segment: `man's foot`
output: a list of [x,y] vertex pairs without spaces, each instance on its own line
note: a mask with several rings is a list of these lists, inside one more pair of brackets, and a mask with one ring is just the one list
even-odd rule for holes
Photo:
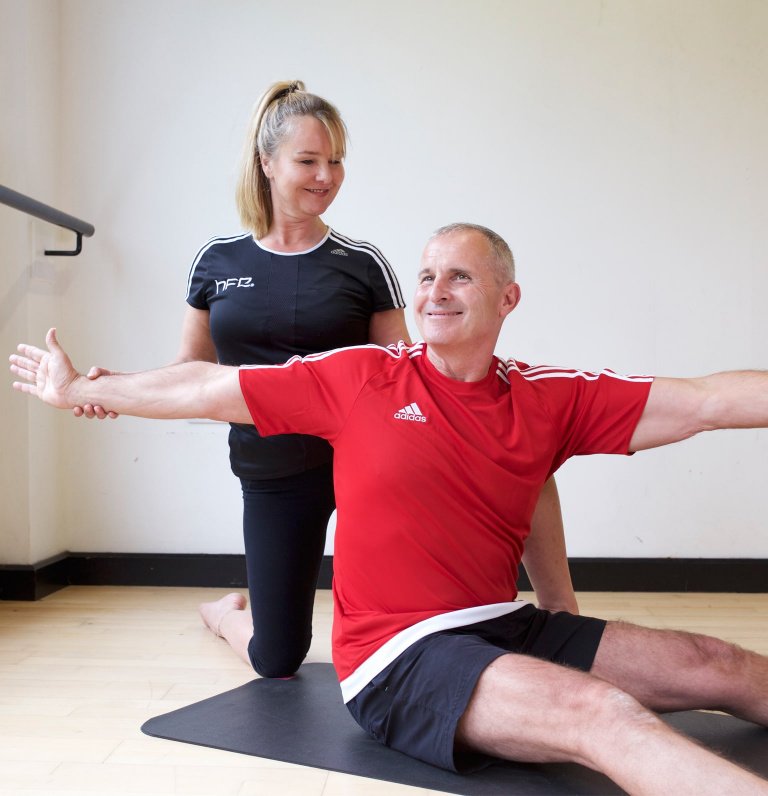
[[221,636],[220,629],[223,618],[231,612],[236,610],[241,611],[245,609],[247,602],[244,596],[238,593],[230,593],[217,601],[202,603],[198,609],[201,616],[207,627],[214,632],[216,636]]

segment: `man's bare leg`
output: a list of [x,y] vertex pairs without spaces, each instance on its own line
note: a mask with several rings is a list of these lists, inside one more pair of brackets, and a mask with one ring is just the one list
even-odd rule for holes
[[206,625],[217,635],[225,639],[237,655],[250,666],[251,662],[248,653],[248,646],[253,633],[253,621],[250,612],[246,610],[246,599],[240,593],[231,593],[217,601],[202,603],[198,609],[201,616]]
[[605,773],[631,794],[715,794],[720,795],[768,794],[768,782],[719,757],[677,733],[626,693],[597,677],[526,656],[509,654],[501,657],[488,666],[481,675],[456,732],[456,748],[466,748],[521,762],[576,762]]
[[621,622],[610,622],[607,626],[590,673],[611,683],[634,697],[645,706],[657,712],[694,709],[719,710],[762,725],[768,725],[768,658],[712,637],[677,631],[652,629]]

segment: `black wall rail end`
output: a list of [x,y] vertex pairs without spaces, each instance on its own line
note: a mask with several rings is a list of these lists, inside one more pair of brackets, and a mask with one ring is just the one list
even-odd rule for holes
[[44,204],[4,186],[0,185],[0,203],[4,204],[33,216],[42,220],[67,229],[75,233],[77,237],[76,247],[73,251],[63,250],[46,250],[44,255],[53,256],[77,256],[82,250],[82,235],[89,237],[94,234],[95,228],[91,224]]

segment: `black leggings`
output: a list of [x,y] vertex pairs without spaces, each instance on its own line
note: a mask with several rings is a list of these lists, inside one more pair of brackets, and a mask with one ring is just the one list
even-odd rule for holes
[[311,643],[313,603],[324,549],[327,523],[335,507],[331,462],[296,475],[270,480],[250,481],[241,479],[244,503],[243,523],[248,583],[254,632],[248,647],[249,658],[255,671],[265,677],[282,677],[294,674],[304,659]]

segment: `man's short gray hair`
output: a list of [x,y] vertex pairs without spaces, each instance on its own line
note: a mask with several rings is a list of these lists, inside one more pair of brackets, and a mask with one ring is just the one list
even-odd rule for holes
[[467,222],[456,222],[436,229],[429,238],[430,241],[443,236],[461,232],[472,231],[480,233],[490,245],[495,260],[494,276],[500,288],[515,281],[515,264],[513,255],[509,246],[502,237],[490,229],[481,225]]

